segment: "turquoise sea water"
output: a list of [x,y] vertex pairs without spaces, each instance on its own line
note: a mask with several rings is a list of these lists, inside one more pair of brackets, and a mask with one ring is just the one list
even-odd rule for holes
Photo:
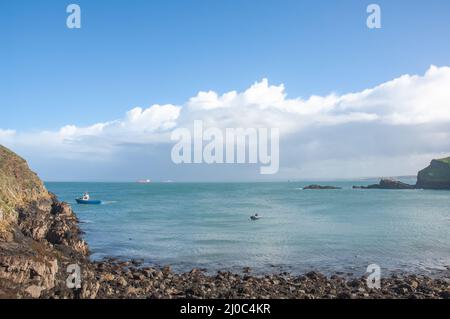
[[[319,184],[341,186],[343,190],[301,190],[309,182],[261,183],[158,183],[146,184],[124,183],[46,183],[48,189],[56,194],[60,199],[71,203],[81,222],[81,226],[93,253],[92,259],[101,259],[105,257],[142,258],[146,263],[158,265],[170,264],[176,271],[187,271],[195,267],[205,268],[212,272],[221,269],[239,271],[245,266],[251,266],[256,273],[287,271],[294,273],[302,273],[313,269],[329,273],[342,271],[357,274],[363,273],[369,264],[376,263],[386,271],[403,271],[430,272],[450,265],[450,191],[406,190],[352,190],[351,185],[366,185],[377,181],[354,181],[350,182],[323,182]],[[105,201],[104,205],[96,206],[76,205],[74,199],[85,191],[90,192],[91,197]],[[248,217],[256,212],[264,218],[252,222]]]

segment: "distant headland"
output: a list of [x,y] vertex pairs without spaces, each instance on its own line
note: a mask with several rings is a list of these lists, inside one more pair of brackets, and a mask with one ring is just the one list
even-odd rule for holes
[[[400,181],[395,178],[381,178],[379,183],[366,186],[355,185],[352,189],[421,189],[444,190],[450,190],[450,157],[439,159],[433,159],[429,166],[419,171],[417,175],[417,181],[415,185],[405,183]],[[304,187],[305,190],[322,190],[339,189],[341,187],[317,185],[314,184]]]
[[437,190],[441,189],[450,190],[450,156],[445,158],[432,160],[429,166],[418,172],[416,185],[407,184],[391,178],[382,178],[378,184],[376,184],[365,186],[353,186],[354,189],[433,189]]

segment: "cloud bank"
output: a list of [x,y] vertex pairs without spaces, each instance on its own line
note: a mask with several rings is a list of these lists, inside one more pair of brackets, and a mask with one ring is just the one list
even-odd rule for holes
[[[29,132],[18,132],[8,128],[0,129],[0,143],[12,148],[44,166],[44,161],[63,159],[69,163],[116,163],[115,170],[133,154],[134,158],[145,156],[148,161],[143,166],[158,162],[158,171],[162,179],[172,173],[173,165],[170,160],[170,147],[174,144],[170,140],[170,131],[180,127],[191,127],[194,120],[203,120],[206,125],[222,128],[277,127],[281,131],[280,178],[313,178],[367,176],[411,173],[427,163],[433,156],[450,155],[450,68],[431,66],[424,75],[405,75],[360,92],[341,94],[332,93],[326,96],[312,96],[306,99],[288,97],[284,85],[271,85],[267,79],[256,82],[243,92],[232,91],[222,94],[212,91],[200,92],[182,105],[153,105],[147,108],[136,107],[127,112],[123,118],[93,124],[86,127],[67,125],[55,131]],[[221,179],[223,167],[215,165],[217,180]],[[241,167],[234,176],[243,176]],[[191,175],[179,179],[196,179]],[[227,177],[231,173],[227,167]],[[169,178],[177,180],[177,175]],[[251,167],[246,169],[256,171]]]

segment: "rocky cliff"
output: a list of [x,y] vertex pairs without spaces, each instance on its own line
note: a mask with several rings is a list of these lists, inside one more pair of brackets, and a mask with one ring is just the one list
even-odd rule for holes
[[416,188],[431,189],[450,189],[450,157],[447,158],[432,160],[429,166],[418,173],[418,177],[417,181]]
[[59,295],[69,297],[86,294],[86,288],[92,293],[92,287],[85,287],[77,291],[68,289],[64,286],[68,275],[66,271],[67,266],[71,264],[79,264],[89,278],[89,266],[87,258],[89,253],[87,244],[83,241],[76,217],[68,204],[58,202],[54,195],[48,192],[40,179],[29,168],[26,161],[7,149],[0,145],[0,298],[20,298],[49,296]]

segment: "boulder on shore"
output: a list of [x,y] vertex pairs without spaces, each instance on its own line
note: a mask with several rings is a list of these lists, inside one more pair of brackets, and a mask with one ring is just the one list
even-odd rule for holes
[[450,189],[450,157],[440,159],[436,159],[432,160],[429,166],[418,173],[416,188],[427,189]]

